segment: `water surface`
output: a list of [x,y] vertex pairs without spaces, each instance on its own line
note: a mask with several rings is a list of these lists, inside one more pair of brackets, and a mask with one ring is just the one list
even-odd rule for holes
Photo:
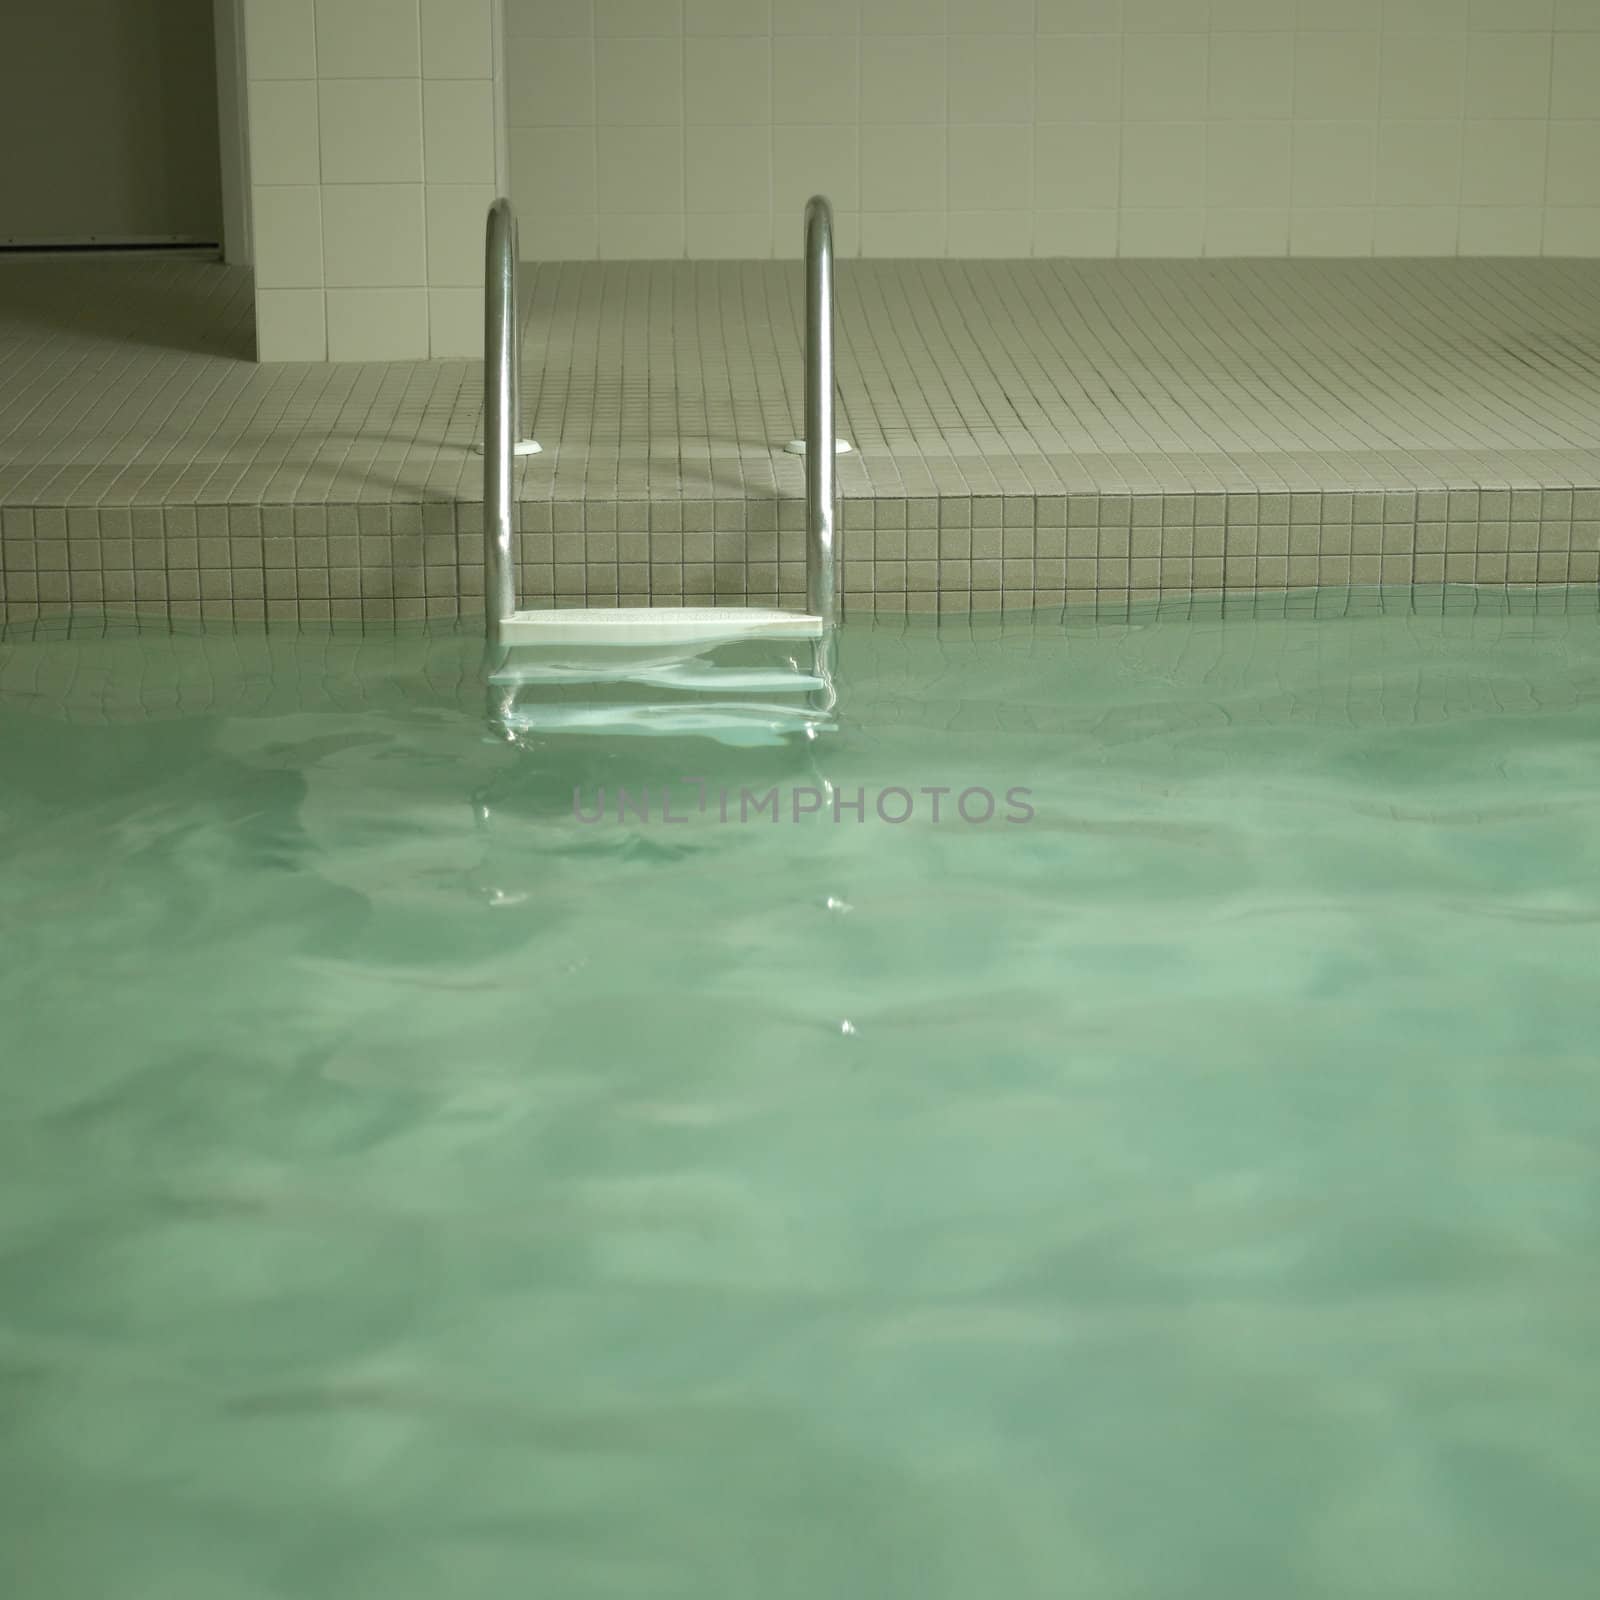
[[[762,746],[565,734],[510,744],[487,727],[470,636],[13,631],[0,654],[0,1553],[16,1600],[424,1600],[508,1596],[971,1600],[1589,1596],[1600,1551],[1600,1324],[1596,954],[1600,912],[1600,626],[1593,595],[1550,603],[1364,596],[1296,610],[846,628],[838,729]],[[1031,822],[931,820],[921,790],[1030,790]],[[683,781],[781,796],[786,817],[724,823]],[[615,820],[616,787],[671,793],[680,822]],[[809,790],[867,799],[867,820],[791,808]],[[905,824],[872,814],[886,788],[919,797]]]

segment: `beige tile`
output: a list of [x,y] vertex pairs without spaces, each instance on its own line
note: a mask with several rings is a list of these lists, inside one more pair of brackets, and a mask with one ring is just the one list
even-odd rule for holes
[[662,260],[683,258],[685,252],[686,220],[683,212],[677,210],[666,214],[611,212],[600,218],[598,244],[601,259],[634,260]]
[[1122,114],[1122,38],[1117,35],[1092,36],[1088,35],[1042,36],[1037,42],[1036,69],[1036,116],[1040,122],[1094,122],[1119,120]]
[[[812,193],[821,192],[829,196],[837,212],[855,209],[859,201],[858,175],[860,155],[860,135],[855,127],[778,125],[772,130],[773,174],[773,205],[780,215],[788,211],[797,217]],[[789,219],[797,230],[799,223]]]
[[[684,117],[690,123],[747,125],[770,121],[774,114],[775,80],[781,84],[784,50],[775,50],[770,40],[754,37],[702,37],[684,41]],[[829,91],[837,95],[841,84],[854,74],[854,62],[839,64]],[[835,119],[819,110],[810,120],[826,121]],[[852,114],[854,102],[844,101]]]
[[1042,211],[1112,209],[1118,204],[1121,127],[1116,123],[1040,123],[1035,127],[1034,205]]
[[254,185],[294,185],[320,182],[317,84],[309,81],[272,81],[252,83],[248,90],[251,175]]
[[[942,33],[937,36],[871,36],[862,38],[860,61],[860,120],[864,123],[943,123],[947,109],[947,42]],[[796,83],[778,98],[780,118],[786,103],[804,103],[807,93],[804,83]],[[822,121],[823,117],[801,114],[794,121]]]
[[[953,126],[949,131],[948,154],[948,204],[952,211],[1027,211],[1033,206],[1033,127],[1026,125],[1014,126],[981,124]],[[996,249],[996,256],[1007,253]]]
[[428,290],[421,288],[343,288],[327,290],[328,358],[333,361],[405,361],[425,359],[429,351]]
[[1033,40],[1019,37],[974,35],[961,39],[959,51],[952,58],[948,72],[949,120],[953,123],[1031,121],[1034,115]]
[[421,83],[418,79],[346,79],[323,79],[317,86],[321,127],[321,173],[324,184],[422,182],[423,174]]
[[861,129],[861,179],[863,208],[878,212],[940,211],[946,206],[946,142],[944,131],[918,125],[866,126]]
[[514,198],[523,228],[541,212],[554,212],[571,215],[598,211],[596,159],[598,140],[594,128],[511,129],[510,138]]
[[423,86],[424,170],[429,183],[493,183],[495,174],[494,102],[489,81],[426,81]]
[[400,185],[336,185],[323,188],[323,245],[326,282],[330,287],[357,288],[421,286],[427,282],[423,186],[416,184]]
[[1202,33],[1129,33],[1124,38],[1122,52],[1122,114],[1128,121],[1170,123],[1196,120],[1207,115],[1206,36]]
[[691,126],[686,131],[686,183],[687,207],[690,212],[747,212],[759,208],[764,214],[771,209],[770,144],[762,128],[737,129]]
[[[485,279],[486,218],[495,196],[493,185],[428,185],[424,192],[427,253],[427,280],[430,286],[445,287],[481,286]],[[529,208],[521,207],[525,219]]]
[[418,0],[315,0],[318,73],[320,78],[395,78],[419,76],[421,68]]
[[595,42],[597,117],[603,127],[673,124],[684,120],[682,45],[677,39],[649,37],[601,38]]
[[319,362],[327,359],[327,343],[324,318],[324,295],[321,289],[277,289],[264,287],[257,291],[255,310],[258,359],[264,362]]
[[771,215],[767,212],[691,213],[687,216],[686,251],[690,260],[741,260],[770,259],[773,253],[773,232]]
[[420,0],[422,74],[426,78],[490,78],[493,73],[493,43],[491,31],[492,0]]
[[540,127],[594,124],[597,115],[595,44],[589,37],[547,37],[528,35],[507,39],[508,120],[511,127]]
[[314,0],[243,0],[246,77],[251,81],[269,79],[314,79],[318,73],[315,40]]
[[433,357],[483,357],[485,344],[484,297],[482,286],[470,287],[430,288],[428,294],[429,353]]
[[684,209],[684,140],[679,129],[602,126],[598,133],[597,193],[602,216],[625,213],[671,212],[681,214]]
[[320,187],[312,186],[256,186],[252,194],[252,234],[256,283],[263,288],[321,288],[323,279]]

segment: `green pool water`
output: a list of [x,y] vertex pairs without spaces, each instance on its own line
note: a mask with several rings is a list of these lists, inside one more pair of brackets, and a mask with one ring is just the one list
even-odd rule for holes
[[[487,726],[473,637],[14,629],[0,644],[0,1560],[13,1600],[498,1600],[502,1597],[1094,1600],[1589,1597],[1600,1561],[1600,620],[1592,593],[1527,599],[1369,594],[1238,610],[845,628],[838,728],[758,746],[567,732],[508,743]],[[980,789],[998,797],[992,822],[963,822],[950,803]],[[875,799],[904,789],[914,814],[884,822]],[[738,820],[743,791],[783,807]]]

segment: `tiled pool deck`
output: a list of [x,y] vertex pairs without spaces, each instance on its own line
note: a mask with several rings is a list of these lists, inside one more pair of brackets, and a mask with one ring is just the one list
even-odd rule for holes
[[[1463,260],[1328,262],[847,261],[838,265],[839,429],[857,448],[839,461],[846,610],[966,611],[1354,584],[1592,584],[1600,580],[1600,262]],[[15,621],[80,612],[295,621],[449,617],[481,610],[481,370],[475,362],[254,366],[247,272],[179,260],[0,260],[0,615]],[[524,603],[799,602],[803,589],[802,462],[780,450],[800,424],[802,280],[798,263],[567,263],[526,269],[526,412],[547,452],[521,464],[521,595]]]

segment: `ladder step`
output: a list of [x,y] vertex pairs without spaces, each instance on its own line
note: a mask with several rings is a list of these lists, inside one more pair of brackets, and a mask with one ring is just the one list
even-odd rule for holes
[[578,664],[562,659],[544,661],[539,654],[521,651],[508,655],[501,666],[490,673],[490,681],[504,685],[571,687],[581,685],[636,685],[695,694],[759,693],[768,694],[805,694],[828,690],[829,680],[795,666],[784,668],[715,667],[694,659],[663,664],[635,662],[630,656],[609,652]]
[[824,623],[820,617],[784,610],[729,607],[638,607],[634,608],[584,608],[517,611],[501,622],[501,643],[510,646],[569,645],[623,649],[664,646],[693,649],[746,639],[818,640],[824,634]]
[[677,702],[669,704],[552,705],[520,703],[506,706],[501,713],[502,725],[518,733],[626,735],[657,737],[705,736],[731,746],[781,745],[792,735],[810,733],[833,724],[831,714],[777,704],[722,702],[691,703]]

